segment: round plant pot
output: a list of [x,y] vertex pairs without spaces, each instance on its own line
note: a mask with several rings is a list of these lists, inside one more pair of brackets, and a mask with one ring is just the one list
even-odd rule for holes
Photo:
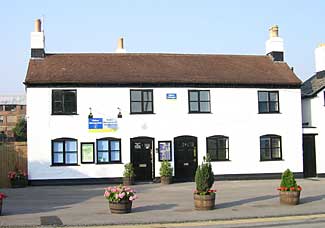
[[164,184],[171,184],[172,182],[172,176],[161,176],[160,179],[161,179],[161,183]]
[[132,201],[128,200],[124,199],[126,200],[122,200],[119,202],[113,202],[109,201],[109,206],[111,213],[116,214],[121,214],[130,213],[131,211],[132,205]]
[[300,198],[300,191],[279,191],[280,201],[281,204],[291,205],[295,205],[299,204]]
[[4,200],[0,199],[0,217],[2,213],[2,207],[3,201]]
[[202,195],[194,194],[194,205],[196,210],[210,210],[214,209],[215,203],[215,193],[212,193],[208,195]]
[[11,187],[14,188],[21,188],[26,187],[28,182],[27,179],[28,178],[16,178],[11,180],[10,179]]
[[135,184],[134,183],[134,177],[123,177],[123,185],[128,186]]

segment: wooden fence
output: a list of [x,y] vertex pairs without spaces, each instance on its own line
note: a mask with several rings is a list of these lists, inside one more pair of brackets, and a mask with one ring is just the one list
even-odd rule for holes
[[16,167],[21,170],[23,170],[27,172],[27,143],[25,142],[0,142],[0,188],[9,187],[10,183],[7,176],[9,171],[13,171]]

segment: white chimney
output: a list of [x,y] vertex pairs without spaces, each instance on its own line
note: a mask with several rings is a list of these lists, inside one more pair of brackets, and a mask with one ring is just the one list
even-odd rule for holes
[[277,25],[273,25],[269,30],[269,38],[266,42],[266,54],[272,56],[274,61],[283,61],[284,51],[284,43],[282,38],[280,37],[279,36],[279,29]]
[[31,57],[34,58],[41,58],[45,57],[45,50],[44,52],[45,44],[45,39],[44,32],[41,28],[41,20],[39,19],[38,18],[35,22],[35,28],[34,32],[31,32]]
[[118,53],[126,53],[126,49],[124,47],[124,40],[121,36],[118,40],[118,46],[115,52]]
[[316,73],[321,71],[325,71],[325,43],[323,43],[319,45],[315,50],[315,61],[316,69]]

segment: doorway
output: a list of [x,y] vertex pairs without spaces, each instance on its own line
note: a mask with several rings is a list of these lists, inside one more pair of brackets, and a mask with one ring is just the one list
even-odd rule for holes
[[316,177],[317,173],[316,168],[316,163],[315,138],[315,134],[303,134],[303,170],[304,176],[305,178],[310,177]]

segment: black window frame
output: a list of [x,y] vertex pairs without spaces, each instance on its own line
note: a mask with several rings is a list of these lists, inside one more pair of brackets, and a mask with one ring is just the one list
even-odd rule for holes
[[[229,137],[224,135],[214,135],[206,138],[207,157],[209,155],[210,160],[213,161],[230,161],[229,154]],[[227,145],[224,149],[226,149],[226,157],[228,157],[228,159],[224,159],[218,158],[219,151],[217,150],[221,149],[221,147],[219,147],[218,139],[219,140],[221,139],[226,139]],[[209,153],[210,148],[209,150],[209,144],[208,141],[210,140],[215,140],[216,142],[216,151],[215,151],[217,159],[212,159],[211,155]]]
[[[188,90],[188,103],[189,113],[193,114],[198,113],[211,113],[211,99],[210,90]],[[209,99],[208,101],[202,100],[200,98],[200,92],[208,92],[209,94]],[[201,111],[201,103],[208,103],[209,111]],[[197,103],[198,107],[198,111],[192,111],[191,108],[191,104],[193,103]],[[191,98],[191,93],[197,93],[198,100],[196,101],[192,101]]]
[[[282,137],[280,135],[270,134],[266,134],[268,135],[264,135],[260,136],[260,161],[276,161],[283,160],[282,155]],[[262,149],[269,149],[270,157],[270,159],[264,159],[262,158],[267,156],[262,156]],[[261,144],[262,139],[269,139],[270,141],[270,146],[267,148],[262,148],[262,142]],[[273,158],[273,150],[277,148],[279,148],[280,153],[280,157],[278,158]],[[280,144],[280,147],[273,147],[273,140],[275,139],[279,140]]]
[[[56,138],[51,141],[51,148],[52,162],[52,166],[74,166],[78,165],[78,140],[74,138]],[[76,151],[73,153],[76,153],[76,163],[66,163],[66,152],[67,154],[65,143],[67,141],[75,141],[76,145]],[[58,163],[54,162],[54,154],[57,152],[54,152],[54,143],[57,143],[55,142],[59,142],[63,143],[63,153],[62,151],[63,157],[63,163]],[[72,152],[67,152],[70,153]]]
[[[280,102],[279,91],[258,91],[258,110],[259,114],[269,114],[280,113]],[[260,101],[260,93],[267,93],[267,101]],[[277,94],[277,101],[271,101],[270,97],[271,96],[269,95],[273,93]],[[267,105],[267,111],[263,111],[262,112],[260,103],[266,103]],[[270,111],[271,109],[271,104],[273,103],[277,103],[277,111]]]
[[[64,89],[55,89],[53,90],[52,91],[52,115],[77,115],[77,90],[75,89],[68,89],[70,90]],[[65,108],[65,96],[67,92],[71,93],[72,91],[75,95],[73,102],[75,103],[75,107],[74,108],[75,110],[70,111],[66,111]],[[56,110],[56,104],[55,106],[56,101],[57,103],[61,102],[61,105],[62,111],[60,110]],[[55,93],[58,93],[58,97],[59,95],[61,99],[59,100],[55,100]]]
[[[154,98],[153,89],[131,89],[130,92],[130,114],[154,114]],[[132,100],[132,92],[135,92],[133,91],[141,92],[141,100],[139,101]],[[135,103],[133,102],[137,103],[141,103],[141,111],[139,112],[132,111],[132,103]],[[147,102],[151,103],[152,109],[151,111],[144,111],[144,103]],[[144,101],[144,93],[148,93],[150,91],[152,100],[150,101]]]
[[7,112],[15,112],[17,109],[17,105],[13,104],[8,104],[4,105],[4,111]]
[[[105,137],[96,140],[96,163],[99,164],[108,164],[121,163],[122,161],[122,156],[121,139],[117,138],[109,137]],[[108,141],[108,151],[107,149],[108,157],[108,161],[106,162],[102,162],[97,158],[99,158],[98,153],[101,152],[106,152],[106,150],[98,150],[98,141]],[[111,141],[118,141],[119,143],[119,160],[117,161],[111,161]]]

